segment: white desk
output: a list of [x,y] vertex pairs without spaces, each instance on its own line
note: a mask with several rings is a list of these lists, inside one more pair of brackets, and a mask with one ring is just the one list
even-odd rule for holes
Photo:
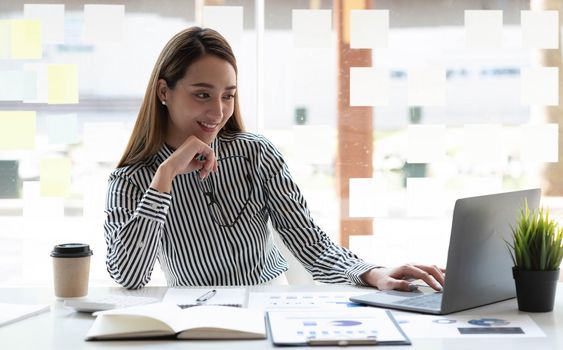
[[[161,340],[127,341],[107,341],[87,342],[83,340],[94,319],[88,314],[76,313],[62,306],[62,302],[54,300],[51,288],[0,288],[0,302],[42,303],[51,304],[51,311],[4,327],[0,327],[0,349],[6,350],[19,349],[67,349],[71,350],[96,348],[103,349],[167,349],[243,349],[248,350],[274,348],[270,340],[246,341],[197,341]],[[413,339],[413,346],[389,347],[395,349],[433,349],[477,350],[492,349],[500,350],[537,349],[563,349],[563,284],[559,283],[555,311],[551,313],[529,314],[548,336],[543,338],[497,339]],[[251,287],[253,291],[268,291],[272,292],[291,291],[343,291],[356,290],[360,287],[333,285],[315,286],[261,286]],[[135,291],[109,287],[107,288],[90,288],[90,295],[126,294],[133,295],[163,297],[167,287],[150,287]],[[502,313],[518,314],[516,299],[468,311],[459,314],[487,316]],[[385,348],[379,345],[376,349]]]

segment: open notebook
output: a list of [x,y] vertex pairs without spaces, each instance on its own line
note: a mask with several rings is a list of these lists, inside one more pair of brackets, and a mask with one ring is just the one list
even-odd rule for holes
[[221,306],[196,306],[183,309],[174,304],[166,303],[154,303],[146,305],[104,311],[93,313],[97,317],[87,335],[86,340],[124,339],[129,338],[164,337],[175,337],[180,339],[266,339],[265,321],[263,312],[242,308],[237,308]]

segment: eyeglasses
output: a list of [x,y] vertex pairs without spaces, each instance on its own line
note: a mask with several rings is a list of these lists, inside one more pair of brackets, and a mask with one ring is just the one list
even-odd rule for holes
[[[199,190],[203,193],[207,200],[207,206],[211,216],[212,221],[220,227],[226,227],[230,228],[235,226],[241,217],[249,202],[254,190],[254,184],[249,173],[251,168],[250,159],[245,156],[225,156],[216,160],[222,163],[221,168],[225,168],[223,176],[228,180],[228,176],[232,173],[232,167],[235,166],[241,168],[245,171],[244,180],[246,183],[247,193],[241,209],[237,214],[233,213],[227,214],[225,208],[220,203],[216,189],[215,182],[220,180],[217,173],[211,173],[204,179],[198,178],[197,182]],[[223,198],[233,203],[237,203],[237,198]],[[244,163],[240,164],[242,160]]]

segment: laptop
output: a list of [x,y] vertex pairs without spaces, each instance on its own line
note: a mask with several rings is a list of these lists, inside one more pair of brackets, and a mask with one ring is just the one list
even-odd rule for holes
[[442,315],[477,307],[516,297],[515,286],[511,270],[513,263],[506,245],[505,240],[512,242],[512,232],[510,228],[514,226],[526,200],[531,211],[537,209],[540,201],[540,189],[531,189],[459,199],[455,202],[447,261],[445,283],[441,292],[437,292],[429,287],[423,287],[414,292],[390,291],[379,291],[349,298],[352,302],[388,308]]

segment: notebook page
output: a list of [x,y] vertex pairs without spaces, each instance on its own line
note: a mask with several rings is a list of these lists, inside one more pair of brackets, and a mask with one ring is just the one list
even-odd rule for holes
[[[155,319],[165,324],[176,333],[181,329],[178,328],[181,321],[181,314],[179,313],[181,309],[174,305],[163,303],[154,303],[152,304],[142,305],[111,310],[101,311],[93,313],[94,316],[103,315],[139,316],[142,316]],[[145,322],[155,323],[153,321],[145,320]],[[141,317],[138,322],[144,322]]]
[[197,306],[185,309],[181,311],[183,315],[181,327],[186,330],[185,334],[181,334],[179,338],[249,338],[248,334],[255,335],[250,338],[265,338],[266,336],[264,313],[260,311],[243,308],[238,308],[219,306]]

